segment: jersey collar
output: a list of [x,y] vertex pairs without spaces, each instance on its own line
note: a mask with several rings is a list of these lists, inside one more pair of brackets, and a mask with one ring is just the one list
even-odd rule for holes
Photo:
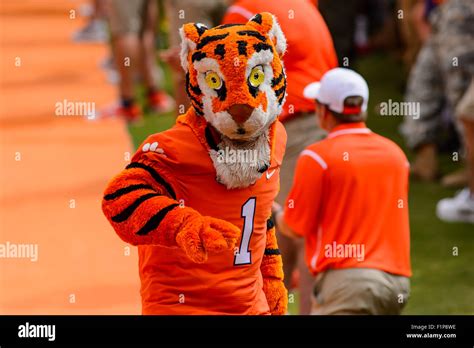
[[371,129],[367,128],[365,123],[363,122],[356,122],[352,123],[349,123],[341,124],[333,128],[329,133],[327,137],[328,139],[336,137],[341,135],[352,134],[367,134],[371,133]]

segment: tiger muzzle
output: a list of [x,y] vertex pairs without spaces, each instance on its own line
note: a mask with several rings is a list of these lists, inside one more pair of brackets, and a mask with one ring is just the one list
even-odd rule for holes
[[254,109],[254,108],[246,104],[235,104],[231,106],[227,110],[235,122],[240,125],[244,124],[250,117],[251,116]]

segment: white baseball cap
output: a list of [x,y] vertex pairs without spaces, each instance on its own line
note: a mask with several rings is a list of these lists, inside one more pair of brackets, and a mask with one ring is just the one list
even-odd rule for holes
[[[303,93],[305,98],[316,100],[320,103],[327,105],[330,110],[342,114],[358,114],[367,110],[369,91],[367,83],[361,75],[352,70],[344,68],[335,68],[325,73],[319,82],[313,82],[306,86]],[[361,107],[344,106],[345,99],[351,96],[359,96],[363,98],[363,102]]]

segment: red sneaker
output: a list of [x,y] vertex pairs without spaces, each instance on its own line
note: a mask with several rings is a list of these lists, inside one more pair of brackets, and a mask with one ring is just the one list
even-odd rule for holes
[[127,122],[134,123],[141,121],[142,117],[141,107],[134,105],[130,107],[120,107],[118,111],[119,115],[120,116],[124,118]]
[[129,107],[125,107],[115,104],[107,107],[102,110],[99,115],[99,118],[119,117],[124,119],[130,123],[137,123],[142,120],[142,115],[141,108],[137,105],[133,105]]
[[174,109],[175,105],[174,99],[163,91],[155,91],[148,94],[148,105],[154,112],[159,113],[164,113],[172,111]]

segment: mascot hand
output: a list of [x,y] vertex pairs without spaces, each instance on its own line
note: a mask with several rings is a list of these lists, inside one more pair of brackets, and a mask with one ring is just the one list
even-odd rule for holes
[[193,262],[202,263],[206,261],[208,253],[217,253],[233,249],[241,233],[240,229],[236,226],[226,221],[207,216],[203,216],[193,209],[187,208],[181,208],[188,210],[184,213],[187,215],[180,227],[176,237],[176,243],[184,250],[186,254]]
[[282,315],[286,314],[287,310],[288,298],[288,294],[287,290],[284,285],[283,281],[278,279],[272,278],[263,278],[263,289],[272,315]]

